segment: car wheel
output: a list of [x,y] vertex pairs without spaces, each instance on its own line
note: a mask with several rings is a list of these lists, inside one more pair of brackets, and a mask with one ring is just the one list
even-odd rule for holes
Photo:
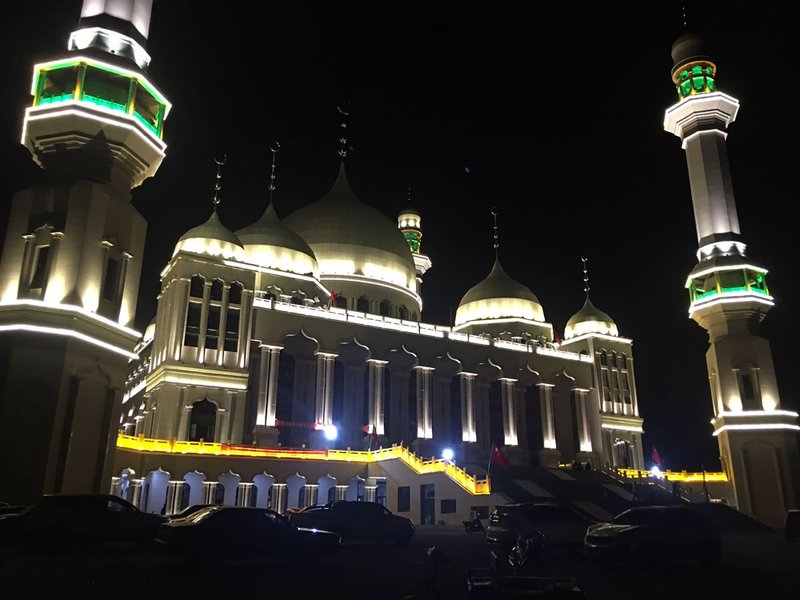
[[413,536],[414,532],[413,528],[410,526],[404,526],[398,533],[395,538],[397,545],[407,545],[411,540]]

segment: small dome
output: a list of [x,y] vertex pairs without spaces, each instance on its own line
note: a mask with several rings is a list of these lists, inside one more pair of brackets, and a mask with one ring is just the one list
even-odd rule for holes
[[307,242],[318,260],[320,275],[334,280],[337,276],[360,276],[366,279],[389,282],[415,293],[417,289],[416,271],[411,252],[402,233],[391,219],[381,212],[359,200],[351,189],[342,163],[337,178],[332,188],[321,200],[299,209],[287,217],[282,223]]
[[569,319],[565,327],[564,338],[566,340],[582,335],[595,333],[615,336],[619,335],[618,330],[616,325],[609,315],[598,309],[592,304],[587,295],[585,302],[582,308]]
[[215,209],[206,222],[190,230],[181,237],[175,247],[173,256],[180,251],[184,251],[199,254],[205,254],[229,259],[244,260],[245,252],[241,241],[235,234],[224,226],[219,219]]
[[308,244],[299,236],[281,223],[271,202],[258,221],[236,232],[246,251],[248,261],[259,266],[305,275],[311,274],[317,279],[319,274],[318,264],[314,253]]
[[537,297],[530,289],[508,276],[496,259],[494,265],[489,275],[482,281],[470,289],[464,296],[459,304],[456,314],[455,325],[459,326],[471,321],[490,319],[509,318],[516,318],[544,322],[544,313]]
[[710,62],[714,62],[709,53],[707,43],[698,35],[691,32],[687,32],[678,37],[673,44],[671,51],[671,55],[673,62],[672,74],[674,75],[677,70],[687,63],[698,61]]

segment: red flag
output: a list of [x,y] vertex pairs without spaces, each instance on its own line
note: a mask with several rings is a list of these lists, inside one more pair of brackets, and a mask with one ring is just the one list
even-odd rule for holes
[[335,295],[333,291],[331,291],[330,294],[330,306],[335,307],[337,307],[337,304]]
[[490,460],[494,462],[499,466],[505,470],[509,470],[510,466],[507,458],[501,450],[493,443],[492,446]]
[[553,338],[554,344],[559,346],[563,343],[558,333],[554,328],[553,331]]
[[654,464],[660,467],[662,463],[662,460],[660,455],[655,447],[653,447],[652,450],[652,460]]

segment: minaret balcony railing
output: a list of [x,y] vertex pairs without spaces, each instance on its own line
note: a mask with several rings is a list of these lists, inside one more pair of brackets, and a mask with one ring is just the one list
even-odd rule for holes
[[159,139],[163,139],[163,123],[172,105],[164,97],[142,74],[86,57],[76,57],[35,65],[32,89],[33,107],[69,102],[86,103],[131,117]]

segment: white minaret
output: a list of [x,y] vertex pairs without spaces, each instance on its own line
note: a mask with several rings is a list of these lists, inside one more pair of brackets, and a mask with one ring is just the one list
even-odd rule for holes
[[760,323],[774,303],[766,285],[766,270],[748,259],[740,232],[726,149],[727,126],[737,117],[739,101],[715,89],[716,66],[698,37],[689,34],[679,37],[672,48],[673,68],[671,74],[681,100],[665,112],[664,128],[681,138],[687,160],[698,240],[698,262],[689,275],[686,285],[690,293],[690,316],[708,331],[710,344],[706,357],[714,414],[712,423],[720,448],[722,465],[732,482],[736,502],[740,510],[773,525],[781,525],[787,509],[797,507],[798,489],[797,413],[781,410],[777,384],[769,342],[761,334]]
[[21,142],[43,170],[43,182],[13,195],[0,268],[0,465],[8,485],[3,498],[26,504],[44,493],[108,491],[125,375],[140,334],[133,329],[147,223],[131,203],[131,189],[156,172],[164,156],[163,123],[170,105],[144,72],[150,59],[145,50],[152,0],[84,0],[79,27],[69,36],[68,49],[60,58],[33,66],[32,103],[25,111]]

